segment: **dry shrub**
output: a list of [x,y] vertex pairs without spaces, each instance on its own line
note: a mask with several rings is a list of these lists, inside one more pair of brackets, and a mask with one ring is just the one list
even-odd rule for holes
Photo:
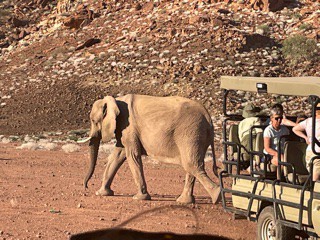
[[317,56],[316,51],[317,47],[317,43],[313,40],[306,37],[302,35],[295,35],[293,36],[288,38],[284,40],[282,50],[284,57],[292,63],[296,63],[299,61],[303,60],[307,60],[309,61],[313,59]]

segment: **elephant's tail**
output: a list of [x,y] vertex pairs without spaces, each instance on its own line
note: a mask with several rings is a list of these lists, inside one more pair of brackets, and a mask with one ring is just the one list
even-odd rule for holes
[[217,166],[215,153],[214,146],[214,139],[211,144],[212,151],[213,163],[213,172],[216,177],[219,177],[218,171],[219,167]]
[[211,145],[212,154],[213,162],[213,172],[216,177],[220,176],[218,174],[218,169],[219,169],[217,165],[215,152],[214,143],[214,127],[212,123],[212,130]]

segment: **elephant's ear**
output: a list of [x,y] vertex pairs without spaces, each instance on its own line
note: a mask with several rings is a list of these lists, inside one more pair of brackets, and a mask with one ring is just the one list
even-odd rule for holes
[[109,141],[114,137],[114,133],[116,128],[116,118],[120,113],[120,111],[118,107],[114,98],[110,96],[107,96],[103,99],[104,103],[103,112],[104,118],[102,122],[102,140],[105,142]]

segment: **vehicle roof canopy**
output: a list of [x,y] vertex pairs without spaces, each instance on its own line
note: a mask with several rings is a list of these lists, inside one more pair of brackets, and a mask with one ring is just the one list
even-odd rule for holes
[[267,93],[283,95],[307,96],[311,95],[315,95],[320,96],[320,77],[253,77],[221,76],[221,81],[220,86],[222,89],[233,90],[240,90],[245,91],[258,92],[257,85],[259,83],[263,83],[267,88]]

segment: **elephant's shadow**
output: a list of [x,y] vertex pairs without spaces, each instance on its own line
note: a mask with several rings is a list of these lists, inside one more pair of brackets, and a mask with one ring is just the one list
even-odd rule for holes
[[[152,200],[157,201],[161,201],[165,202],[166,201],[170,201],[175,202],[179,195],[152,195]],[[212,204],[211,199],[210,197],[203,196],[199,196],[195,197],[196,204]]]
[[[151,194],[151,201],[168,202],[175,202],[179,195],[173,195],[155,194]],[[195,199],[197,204],[212,204],[211,199],[210,197],[204,196],[196,196]],[[116,197],[120,197],[127,198],[127,197],[132,198],[133,196],[133,194],[117,194],[113,195]]]

